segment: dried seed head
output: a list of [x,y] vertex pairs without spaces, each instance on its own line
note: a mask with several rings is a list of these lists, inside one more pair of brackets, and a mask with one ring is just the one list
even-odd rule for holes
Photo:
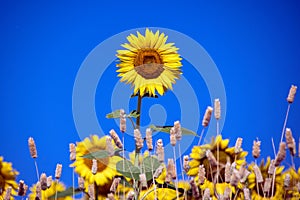
[[298,181],[296,185],[298,192],[300,192],[300,181]]
[[245,165],[241,165],[240,169],[239,170],[240,181],[241,183],[245,183],[246,182],[248,177],[251,173],[251,172],[246,169]]
[[154,174],[153,175],[154,179],[158,178],[161,174],[163,170],[164,169],[162,165],[160,165],[156,170]]
[[176,179],[176,170],[175,166],[174,161],[173,159],[168,159],[167,170],[167,174],[168,174],[170,175],[172,179]]
[[129,191],[127,195],[127,196],[126,200],[134,200],[134,193],[135,195],[134,191]]
[[199,165],[198,174],[198,183],[202,185],[204,182],[206,178],[206,173],[204,165]]
[[28,189],[28,185],[24,184],[24,195],[22,196],[26,196]]
[[106,149],[109,155],[112,156],[114,155],[114,148],[112,142],[112,138],[110,136],[106,136]]
[[146,189],[147,187],[147,183],[146,174],[143,173],[139,175],[141,187],[142,189]]
[[110,192],[115,193],[117,189],[120,182],[121,178],[117,177],[119,178],[114,178],[114,179],[110,188]]
[[210,161],[211,166],[217,166],[218,164],[218,163],[215,157],[211,151],[209,150],[207,150],[206,153],[206,158],[207,156],[209,163]]
[[237,186],[240,179],[239,172],[236,170],[234,170],[231,176],[230,183],[232,186]]
[[48,188],[47,185],[47,177],[45,173],[42,173],[40,176],[40,180],[41,188],[42,190],[46,190]]
[[288,187],[287,188],[290,186],[290,182],[291,178],[290,174],[286,174],[285,178],[284,179],[284,187]]
[[289,93],[287,99],[288,103],[293,103],[294,101],[295,95],[297,90],[297,86],[292,85],[290,88]]
[[189,166],[189,156],[187,155],[186,154],[183,158],[183,168],[185,172],[188,172],[190,167]]
[[123,145],[119,137],[115,131],[114,130],[113,128],[111,131],[110,129],[110,133],[109,131],[111,137],[114,141],[117,147],[121,149],[123,148]]
[[29,149],[31,157],[33,158],[37,158],[37,152],[35,142],[33,138],[31,137],[29,137],[28,142]]
[[18,192],[18,196],[25,196],[25,185],[23,180],[21,180],[19,181]]
[[159,162],[163,163],[164,161],[164,149],[163,144],[161,139],[159,139],[156,144],[156,154],[159,161]]
[[291,155],[294,156],[295,156],[296,152],[296,145],[295,140],[292,134],[292,132],[290,128],[286,128],[285,136],[286,138],[287,147],[289,148],[290,152]]
[[262,173],[261,172],[258,166],[255,164],[253,168],[255,174],[256,180],[258,183],[262,183],[263,181]]
[[269,166],[268,170],[268,174],[273,175],[275,171],[275,161],[276,160],[272,159]]
[[214,102],[214,115],[217,120],[219,120],[221,116],[220,99],[219,101],[219,99],[215,99]]
[[265,178],[265,180],[263,190],[265,193],[269,192],[271,188],[272,182],[272,178]]
[[174,124],[175,135],[177,140],[180,141],[182,138],[182,132],[181,125],[179,121],[175,121]]
[[170,142],[172,146],[175,146],[176,145],[176,141],[175,130],[173,126],[170,130]]
[[50,188],[52,184],[52,176],[48,176],[47,179],[47,188]]
[[139,150],[143,148],[143,141],[144,141],[142,137],[139,129],[135,129],[134,132],[134,137],[137,151],[138,150]]
[[57,164],[56,167],[55,173],[55,177],[56,179],[60,179],[62,171],[62,164]]
[[94,159],[92,161],[92,166],[91,171],[94,176],[97,172],[98,168],[97,160],[95,159]]
[[88,190],[89,200],[94,200],[95,198],[94,199],[95,195],[95,191],[94,184],[89,184],[88,186]]
[[152,132],[151,128],[147,128],[146,131],[146,144],[149,151],[152,151],[153,149],[153,143],[152,136]]
[[199,189],[198,188],[193,178],[192,178],[190,182],[190,184],[192,191],[192,196],[197,199],[198,198],[200,197]]
[[69,145],[70,159],[71,161],[75,161],[76,159],[76,147],[74,143],[70,143]]
[[202,121],[202,125],[203,127],[207,127],[211,119],[211,117],[213,109],[212,107],[208,106],[206,110],[205,114]]
[[126,117],[124,109],[120,109],[120,130],[122,133],[126,132]]
[[82,177],[78,177],[78,186],[81,191],[83,191],[85,187],[84,186],[84,179]]
[[280,145],[279,150],[275,159],[275,165],[276,167],[280,165],[281,162],[285,159],[286,155],[286,144],[285,142],[281,142]]
[[244,189],[243,187],[244,199],[247,200],[251,200],[250,191],[249,189],[245,187]]
[[204,200],[210,200],[210,190],[211,189],[207,188],[204,190],[203,199]]
[[261,141],[255,140],[253,142],[252,152],[252,156],[256,159],[260,156],[261,151],[260,147],[261,145]]
[[242,147],[241,149],[243,139],[241,138],[237,138],[235,145],[235,153],[237,154],[243,151]]
[[231,167],[230,160],[227,160],[227,162],[225,166],[225,182],[228,183],[230,182],[231,176]]
[[36,183],[36,195],[35,200],[42,200],[41,189],[41,185],[39,181]]
[[6,190],[6,193],[4,197],[4,200],[10,200],[11,196],[12,188],[10,185]]
[[228,199],[230,199],[231,193],[232,192],[230,187],[226,186],[226,189],[225,187],[223,198],[227,200]]
[[114,194],[112,193],[108,193],[107,195],[107,199],[110,200],[115,200]]

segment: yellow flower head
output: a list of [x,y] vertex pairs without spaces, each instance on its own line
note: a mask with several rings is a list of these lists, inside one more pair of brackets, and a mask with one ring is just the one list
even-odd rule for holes
[[264,185],[265,179],[269,177],[273,177],[274,176],[268,174],[268,170],[271,163],[270,158],[269,156],[265,165],[263,159],[259,167],[260,170],[264,181],[263,182],[258,184],[258,189],[257,186],[256,177],[253,169],[254,163],[248,166],[251,173],[248,177],[248,187],[251,191],[251,195],[252,199],[263,199],[261,200],[268,199],[283,199],[284,190],[283,181],[283,177],[282,172],[284,168],[283,166],[277,167],[276,169],[274,186],[273,193],[272,195],[272,188],[271,186],[270,191],[264,194],[262,190],[262,188]]
[[[228,138],[223,140],[221,135],[219,135],[215,138],[213,138],[210,144],[206,144],[199,146],[194,146],[190,155],[192,159],[189,164],[190,165],[190,169],[187,174],[190,176],[194,176],[196,182],[198,179],[198,174],[199,166],[202,165],[204,166],[206,173],[206,179],[212,182],[215,177],[216,179],[217,168],[210,165],[210,162],[205,154],[209,149],[219,163],[224,166],[229,159],[231,163],[236,162],[236,168],[239,169],[242,164],[245,163],[245,157],[248,152],[242,151],[236,154],[234,147],[228,147],[229,142]],[[225,178],[224,172],[224,168],[220,168],[219,182],[224,182]],[[217,152],[219,148],[219,153]],[[218,159],[219,156],[219,161]]]
[[15,182],[16,176],[17,174],[18,176],[18,172],[12,168],[12,163],[6,162],[3,161],[3,157],[0,157],[0,199],[3,198],[4,198],[6,191],[8,187],[12,187],[12,189],[11,194],[14,195],[16,194],[16,190],[18,187],[18,185],[16,181]]
[[[106,136],[100,138],[96,135],[94,135],[89,138],[85,138],[82,142],[78,142],[76,148],[76,159],[73,165],[75,167],[75,171],[82,177],[90,184],[95,183],[100,186],[108,185],[110,186],[115,175],[117,175],[116,168],[116,163],[122,159],[117,156],[111,156],[99,159],[97,159],[97,171],[94,175],[91,170],[92,168],[92,160],[87,158],[83,158],[83,156],[93,152],[96,152],[102,150],[106,150]],[[115,147],[114,142],[113,145]]]
[[117,50],[117,56],[120,62],[116,65],[120,68],[116,71],[119,72],[118,76],[121,77],[121,81],[130,84],[134,87],[134,94],[140,93],[138,94],[143,97],[146,93],[150,96],[155,96],[156,91],[161,95],[163,95],[165,91],[172,88],[172,84],[174,84],[176,79],[178,79],[181,73],[181,57],[177,52],[178,48],[174,47],[174,43],[166,43],[168,36],[158,31],[154,33],[147,28],[144,36],[137,31],[137,36],[132,34],[127,37],[128,42],[122,45],[126,50]]
[[288,169],[288,170],[283,173],[283,179],[284,181],[289,174],[290,179],[289,184],[288,186],[285,186],[286,194],[285,192],[285,197],[293,200],[300,199],[300,194],[298,189],[298,185],[296,184],[300,184],[300,168],[299,166],[298,172],[293,168],[292,167]]
[[[55,182],[53,181],[51,185],[48,189],[44,190],[41,190],[41,195],[42,199],[40,200],[46,200],[50,199],[50,197],[55,195],[57,189],[57,192],[60,192],[65,190],[66,188],[64,184],[60,182],[57,183],[55,180]],[[36,196],[36,184],[34,184],[30,189],[31,193],[29,195],[29,200],[35,200]],[[69,196],[65,197],[59,198],[56,199],[58,200],[71,200],[73,199]]]

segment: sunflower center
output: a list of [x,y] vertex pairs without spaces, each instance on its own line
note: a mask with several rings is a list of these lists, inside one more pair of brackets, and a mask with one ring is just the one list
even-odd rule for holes
[[161,58],[159,54],[156,50],[150,49],[141,49],[143,50],[139,50],[135,59],[134,64],[136,72],[144,78],[147,79],[154,79],[160,76],[160,75],[164,70],[164,66]]

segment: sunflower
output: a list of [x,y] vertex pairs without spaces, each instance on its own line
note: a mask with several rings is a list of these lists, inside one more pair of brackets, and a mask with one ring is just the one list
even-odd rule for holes
[[116,66],[120,68],[116,71],[119,72],[118,76],[121,77],[121,82],[125,82],[134,86],[134,94],[139,93],[140,97],[146,94],[150,96],[155,96],[156,91],[161,95],[165,94],[165,90],[172,89],[172,84],[174,84],[176,79],[180,78],[181,70],[181,57],[177,52],[178,48],[174,47],[174,43],[166,43],[168,36],[158,31],[154,33],[150,30],[146,28],[145,36],[137,32],[137,36],[132,34],[127,37],[128,43],[121,45],[126,50],[117,50],[117,56],[120,62]]
[[[64,191],[66,189],[65,185],[61,182],[58,182],[54,181],[48,189],[44,190],[41,191],[41,195],[42,199],[40,200],[49,200],[56,194],[56,190],[58,192]],[[29,200],[35,200],[36,198],[36,184],[34,184],[30,189],[31,193],[29,195]],[[72,200],[72,197],[68,196],[65,197],[57,198],[57,200]]]
[[[240,153],[235,153],[235,147],[228,147],[229,141],[228,139],[223,140],[221,135],[219,135],[215,138],[212,138],[211,144],[206,144],[199,146],[194,146],[190,155],[192,159],[189,163],[190,167],[189,172],[188,170],[187,175],[195,177],[195,181],[199,180],[198,179],[198,170],[200,165],[204,166],[206,173],[206,179],[212,182],[217,182],[216,177],[219,183],[225,182],[225,169],[224,167],[228,159],[231,163],[236,162],[236,168],[239,169],[242,164],[245,163],[245,157],[248,153],[244,151],[238,152]],[[218,175],[216,166],[211,166],[206,154],[209,149],[217,160],[218,159],[217,155],[218,155],[217,150],[219,146],[219,160],[218,160],[220,167],[220,174]]]
[[[72,166],[74,166],[76,171],[79,175],[85,179],[85,181],[91,184],[95,183],[103,189],[105,188],[109,188],[115,175],[117,175],[116,167],[116,163],[122,159],[118,156],[113,156],[97,159],[97,171],[95,175],[91,172],[92,164],[92,160],[87,158],[83,158],[83,156],[93,152],[96,152],[102,150],[106,150],[106,136],[100,138],[96,135],[92,135],[90,138],[85,138],[82,142],[78,142],[76,148],[76,159]],[[113,145],[115,147],[114,142]]]
[[300,199],[300,194],[298,190],[297,184],[299,184],[300,182],[300,169],[299,167],[298,172],[293,168],[292,167],[283,173],[283,177],[284,181],[286,177],[288,174],[290,177],[289,186],[286,186],[285,197],[286,198],[288,198],[292,200]]
[[[262,184],[258,184],[258,188],[257,189],[256,178],[253,167],[254,163],[253,162],[250,166],[249,164],[249,169],[252,173],[248,176],[248,187],[251,191],[251,195],[252,199],[257,200],[279,199],[283,199],[284,192],[283,177],[282,172],[284,168],[283,166],[277,167],[276,169],[273,194],[272,196],[272,186],[270,190],[270,191],[264,194],[262,190],[262,188],[264,184],[264,182]],[[265,182],[265,178],[273,178],[271,177],[273,176],[268,174],[268,170],[271,162],[270,157],[268,157],[265,165],[263,159],[259,167],[259,168],[261,172],[263,179]]]
[[18,172],[12,168],[12,163],[6,162],[3,161],[3,157],[0,157],[0,199],[5,197],[5,192],[9,186],[10,187],[12,188],[11,194],[14,195],[16,194],[16,190],[18,187],[18,185],[16,181],[15,182],[16,176],[17,174],[18,176]]

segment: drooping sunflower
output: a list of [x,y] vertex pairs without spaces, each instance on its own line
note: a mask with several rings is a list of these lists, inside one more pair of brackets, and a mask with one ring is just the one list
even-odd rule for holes
[[117,56],[119,59],[118,68],[117,72],[119,72],[118,76],[121,77],[121,81],[130,84],[134,87],[134,94],[139,93],[140,97],[146,94],[150,96],[155,96],[156,91],[161,95],[165,94],[165,90],[172,89],[172,84],[174,84],[176,79],[180,78],[182,64],[181,63],[182,58],[180,56],[177,52],[178,48],[174,46],[174,43],[166,43],[168,36],[158,31],[154,33],[150,30],[146,28],[145,35],[143,35],[137,32],[137,36],[132,34],[127,37],[129,43],[121,44],[126,50],[117,50]]
[[[42,199],[40,200],[48,200],[52,199],[52,198],[56,193],[56,189],[58,193],[59,192],[63,191],[67,188],[65,186],[62,182],[58,182],[54,181],[48,189],[44,190],[41,191],[41,195]],[[36,198],[36,184],[34,184],[30,189],[31,193],[29,195],[29,200],[35,200]],[[72,200],[72,197],[68,196],[65,197],[57,198],[57,200]]]
[[252,173],[248,176],[248,187],[251,191],[251,195],[252,199],[257,200],[262,200],[279,199],[283,199],[284,191],[283,177],[282,172],[284,168],[284,166],[277,167],[276,169],[274,185],[273,194],[272,193],[272,188],[271,186],[270,191],[264,194],[265,193],[261,190],[264,185],[265,180],[269,177],[269,178],[273,177],[268,174],[268,170],[271,162],[270,157],[268,157],[266,162],[264,165],[264,160],[262,160],[260,165],[259,168],[261,172],[263,179],[263,183],[259,184],[257,189],[256,177],[253,168],[254,164],[253,162],[250,166],[249,164],[249,169]]
[[18,185],[16,181],[16,177],[18,174],[18,172],[12,168],[12,163],[3,161],[3,157],[0,156],[0,199],[5,197],[6,191],[8,187],[12,187],[12,192],[11,190],[12,195],[14,195],[16,194],[16,190],[18,187]]
[[[215,138],[212,138],[211,144],[206,144],[199,146],[194,146],[190,155],[192,159],[189,164],[191,169],[186,173],[190,176],[194,176],[196,181],[198,180],[198,174],[199,166],[202,165],[204,166],[206,173],[206,179],[209,181],[214,182],[214,179],[218,178],[219,183],[225,182],[225,171],[224,167],[220,167],[219,172],[219,176],[217,176],[217,168],[211,166],[209,161],[206,155],[206,153],[209,149],[219,163],[220,166],[225,166],[227,160],[230,160],[230,163],[236,162],[236,168],[239,169],[241,165],[245,163],[245,158],[248,152],[242,151],[238,153],[235,153],[235,147],[228,147],[229,142],[228,138],[223,140],[221,135],[219,135]],[[218,161],[218,154],[220,159]],[[219,148],[219,154],[218,152],[218,146]]]
[[[95,152],[102,150],[106,150],[106,136],[100,138],[96,135],[93,135],[88,138],[86,138],[82,141],[77,143],[76,150],[76,159],[73,165],[75,167],[75,171],[82,177],[90,184],[96,183],[99,186],[103,186],[100,188],[109,188],[111,184],[114,177],[118,174],[116,170],[116,163],[122,159],[118,156],[111,156],[99,159],[97,159],[97,173],[93,174],[91,170],[92,168],[92,159],[84,158],[83,156],[90,153]],[[113,144],[114,148],[115,146],[114,142]],[[106,186],[108,187],[103,187]]]

